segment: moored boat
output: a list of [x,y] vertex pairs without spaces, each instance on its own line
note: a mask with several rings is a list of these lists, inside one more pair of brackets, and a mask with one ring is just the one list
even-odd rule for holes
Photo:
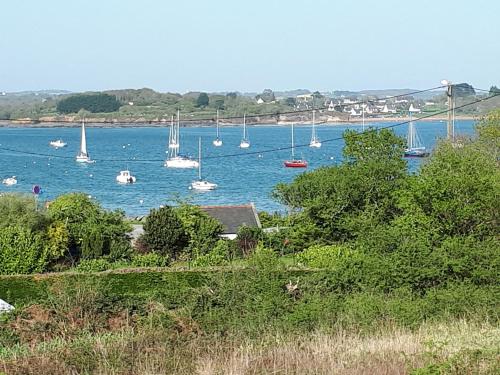
[[294,145],[294,125],[292,122],[292,137],[291,141],[292,145],[291,150],[292,155],[292,159],[291,160],[287,160],[284,162],[284,166],[288,168],[306,168],[308,165],[307,161],[303,159],[295,159],[295,155],[294,150],[295,146]]

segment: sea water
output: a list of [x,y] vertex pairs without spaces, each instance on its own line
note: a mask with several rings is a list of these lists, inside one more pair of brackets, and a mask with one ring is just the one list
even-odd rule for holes
[[[212,142],[215,137],[215,127],[181,127],[180,153],[194,157],[198,157],[198,138],[202,137],[202,173],[204,178],[219,185],[215,191],[197,192],[189,189],[190,183],[197,179],[198,169],[173,169],[164,167],[163,162],[167,157],[168,127],[137,127],[131,126],[115,128],[86,127],[87,149],[95,164],[76,164],[75,157],[79,149],[80,137],[80,126],[66,128],[47,127],[43,128],[0,128],[0,180],[15,175],[19,183],[13,186],[0,185],[0,192],[23,192],[31,194],[34,184],[42,187],[41,200],[51,200],[66,192],[84,192],[108,209],[122,209],[130,216],[144,215],[151,208],[183,201],[205,205],[229,205],[253,202],[259,210],[278,211],[285,209],[270,196],[277,183],[291,181],[305,169],[284,168],[283,162],[291,157],[291,126],[247,126],[251,148],[243,149],[238,148],[242,135],[242,126],[225,126],[221,128],[222,147],[213,147]],[[343,142],[341,138],[346,128],[361,131],[361,125],[317,125],[317,134],[324,144],[318,149],[307,147],[311,137],[311,125],[295,125],[295,158],[305,158],[309,164],[307,172],[322,166],[334,165],[341,162]],[[432,149],[438,139],[446,137],[446,122],[440,121],[417,122],[417,130],[425,146]],[[116,174],[128,168],[137,179],[136,184],[122,185],[116,183]],[[474,121],[456,121],[456,133],[473,134]],[[67,147],[56,149],[50,147],[48,142],[59,138],[68,143]],[[423,159],[408,159],[409,170],[416,171]],[[396,133],[405,137],[407,125],[393,127]],[[367,125],[379,128],[395,125],[381,122],[371,124],[367,121]]]

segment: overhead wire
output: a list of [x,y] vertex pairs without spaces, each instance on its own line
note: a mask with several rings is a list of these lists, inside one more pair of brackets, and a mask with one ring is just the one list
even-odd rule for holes
[[[285,146],[281,147],[255,151],[209,156],[204,157],[204,159],[219,159],[255,155],[290,150],[293,146]],[[57,155],[37,152],[12,149],[4,146],[0,146],[0,151],[3,151],[40,157],[45,157],[57,159],[74,159],[74,157],[61,155]],[[139,159],[97,159],[98,162],[134,162],[138,163],[163,162],[163,159]],[[370,132],[399,127],[410,123],[410,120],[400,122],[380,127],[373,127],[366,130],[363,132]],[[498,93],[455,107],[454,110],[459,109],[489,100],[500,95],[500,93]],[[448,109],[413,119],[411,121],[415,122],[424,120],[438,115],[445,114],[453,110],[454,109],[448,108]],[[343,136],[322,140],[322,143],[328,143],[344,139]],[[296,148],[300,148],[309,146],[309,144],[299,144],[294,146]]]

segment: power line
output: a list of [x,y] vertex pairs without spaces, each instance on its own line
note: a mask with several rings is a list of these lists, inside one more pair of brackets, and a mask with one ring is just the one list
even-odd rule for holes
[[[292,146],[285,146],[283,147],[240,153],[228,154],[216,156],[208,156],[203,159],[219,159],[236,157],[253,155],[290,150]],[[0,151],[12,152],[27,155],[60,159],[74,159],[73,157],[60,155],[54,155],[42,153],[18,150],[0,146]],[[163,162],[163,159],[97,159],[98,162],[125,162],[130,163],[134,162],[136,163]],[[463,104],[454,108],[455,110],[489,100],[500,95],[500,93],[478,99],[472,102]],[[368,129],[363,132],[370,132],[394,128],[404,125],[409,124],[410,120],[381,127]],[[454,109],[448,109],[411,120],[414,122],[423,120],[452,111]],[[321,142],[326,143],[342,140],[343,136],[339,137],[327,139]],[[306,147],[310,144],[300,144],[293,146],[297,148]]]
[[[442,111],[411,120],[406,121],[382,127],[368,129],[361,133],[378,131],[380,130],[395,128],[400,126],[408,124],[412,121],[413,122],[419,121],[452,111],[454,109],[448,109]],[[250,155],[267,153],[288,150],[289,150],[293,147],[287,146],[278,148],[255,151],[244,153],[226,154],[226,155],[206,157],[203,159],[216,159],[226,157],[233,157]],[[479,99],[473,102],[464,104],[456,107],[455,106],[454,110],[462,108],[488,100],[492,99],[493,97],[500,96],[500,93],[491,96]],[[320,142],[327,143],[342,140],[343,136],[324,140]],[[293,146],[296,148],[308,147],[310,144],[301,144]]]

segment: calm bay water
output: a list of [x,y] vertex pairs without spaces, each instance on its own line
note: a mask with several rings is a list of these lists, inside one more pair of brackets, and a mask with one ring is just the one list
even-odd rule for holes
[[[181,128],[181,153],[197,157],[198,137],[202,137],[203,147],[203,176],[219,185],[218,190],[201,193],[188,190],[190,182],[197,178],[197,169],[172,169],[163,167],[168,133],[168,128],[87,128],[88,151],[96,163],[88,165],[78,165],[74,159],[79,147],[80,137],[80,128],[0,128],[0,179],[16,175],[19,183],[11,187],[0,185],[0,192],[12,191],[29,193],[35,183],[43,188],[42,200],[51,200],[63,193],[79,191],[89,194],[108,209],[121,208],[130,216],[145,214],[150,208],[171,202],[176,199],[187,199],[196,204],[213,205],[239,204],[254,202],[258,209],[271,211],[284,209],[269,196],[273,188],[279,182],[288,182],[305,170],[284,168],[283,161],[290,158],[290,150],[252,154],[255,152],[290,146],[291,127],[277,126],[247,126],[251,146],[248,150],[238,149],[243,127],[233,126],[221,128],[222,147],[212,147],[215,129],[210,127],[190,128]],[[343,140],[324,143],[321,149],[296,148],[296,157],[303,157],[309,161],[309,170],[340,162],[342,155]],[[418,123],[418,132],[425,145],[431,149],[438,139],[446,136],[446,123],[441,121]],[[339,138],[346,128],[361,130],[361,125],[321,125],[316,128],[321,140]],[[115,182],[116,175],[123,169],[129,169],[137,178],[137,183],[132,185],[120,185]],[[311,126],[295,126],[295,144],[309,144]],[[472,135],[474,121],[456,121],[456,132]],[[49,141],[59,138],[68,143],[67,147],[57,150],[49,147]],[[421,160],[409,159],[409,169],[416,170]],[[406,135],[407,126],[403,125],[394,129],[397,134]],[[39,155],[14,152],[6,149],[45,154]],[[392,125],[389,123],[371,124],[377,127]],[[235,157],[222,157],[230,154],[243,154]]]

